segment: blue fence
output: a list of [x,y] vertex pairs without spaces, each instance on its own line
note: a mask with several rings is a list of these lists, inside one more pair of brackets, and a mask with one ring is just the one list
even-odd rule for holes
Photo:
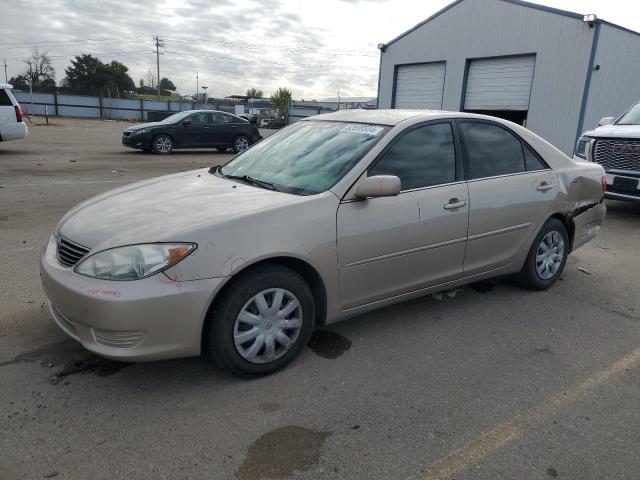
[[29,114],[40,115],[48,114],[54,116],[117,119],[126,119],[147,120],[147,112],[177,112],[196,108],[194,102],[164,101],[86,96],[61,94],[35,93],[31,94],[25,91],[14,90],[13,93],[24,111]]

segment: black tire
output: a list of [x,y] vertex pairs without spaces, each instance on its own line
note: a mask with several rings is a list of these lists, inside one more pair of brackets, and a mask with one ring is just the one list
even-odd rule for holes
[[[544,225],[535,239],[531,247],[524,265],[522,269],[516,276],[517,281],[522,287],[533,290],[544,290],[549,288],[555,283],[562,273],[566,263],[569,252],[570,244],[568,233],[564,224],[557,219],[551,217]],[[544,238],[552,232],[556,232],[562,237],[563,245],[563,252],[561,262],[554,274],[548,278],[542,278],[537,269],[536,257],[540,246]]]
[[228,149],[228,147],[216,147],[217,151],[221,152],[222,153],[226,152]]
[[[232,147],[233,151],[237,154],[240,153],[250,146],[250,142],[247,136],[243,135],[238,135],[238,136],[234,138],[233,144]],[[240,145],[245,145],[245,141],[246,143],[246,148],[245,148]]]
[[173,139],[168,135],[164,134],[160,134],[153,138],[152,146],[154,153],[162,155],[166,155],[171,154],[173,149],[174,145]]
[[[207,318],[204,334],[204,348],[209,357],[222,368],[233,375],[244,378],[254,378],[271,374],[285,367],[297,357],[308,342],[314,327],[315,317],[315,304],[313,295],[306,281],[294,271],[279,265],[263,265],[255,268],[236,277],[216,301]],[[297,297],[302,310],[302,324],[296,338],[289,349],[283,355],[268,363],[253,363],[244,358],[237,350],[234,339],[234,326],[239,313],[246,303],[259,293],[270,288],[281,288],[287,290]]]

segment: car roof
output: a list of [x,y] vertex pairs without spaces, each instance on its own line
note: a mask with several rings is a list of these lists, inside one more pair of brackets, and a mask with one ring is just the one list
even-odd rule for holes
[[321,120],[347,122],[363,123],[394,126],[406,120],[421,121],[427,121],[432,119],[445,118],[471,118],[488,119],[500,121],[501,120],[483,115],[460,112],[438,110],[416,109],[379,109],[375,110],[353,109],[349,109],[307,117],[302,120]]

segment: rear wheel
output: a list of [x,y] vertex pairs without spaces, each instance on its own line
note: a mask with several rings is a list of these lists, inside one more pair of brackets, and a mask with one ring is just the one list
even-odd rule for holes
[[155,137],[153,141],[153,151],[158,154],[165,155],[170,154],[173,149],[173,142],[172,138],[167,135],[162,134]]
[[249,140],[246,136],[242,135],[238,135],[234,140],[233,145],[233,149],[235,153],[240,153],[248,149],[250,145]]
[[315,304],[311,290],[303,278],[290,269],[277,265],[270,265],[257,268],[241,275],[232,282],[215,304],[209,315],[205,332],[205,347],[208,354],[220,367],[237,376],[251,378],[271,374],[283,368],[297,357],[308,341],[313,329],[315,314]]
[[523,287],[535,290],[547,289],[555,283],[560,276],[565,266],[569,249],[569,239],[567,230],[564,224],[553,217],[547,221],[535,239],[522,269],[518,275],[519,282]]

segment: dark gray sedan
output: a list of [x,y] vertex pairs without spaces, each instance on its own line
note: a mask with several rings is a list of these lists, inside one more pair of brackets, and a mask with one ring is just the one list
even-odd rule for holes
[[215,148],[222,152],[231,147],[235,153],[240,153],[262,138],[256,126],[245,119],[224,112],[211,110],[191,110],[177,113],[159,122],[147,123],[136,125],[123,130],[122,139],[122,144],[128,147],[154,152],[158,154],[169,154],[175,149],[206,148]]

